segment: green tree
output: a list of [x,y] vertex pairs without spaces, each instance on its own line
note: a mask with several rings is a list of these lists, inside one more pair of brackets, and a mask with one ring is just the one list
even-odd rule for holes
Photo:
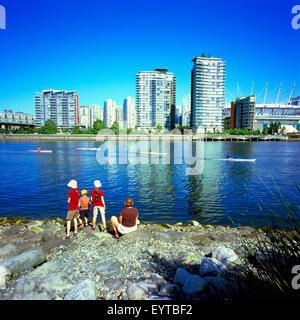
[[83,133],[80,128],[81,127],[76,126],[72,129],[72,134],[82,134]]
[[96,120],[93,125],[93,130],[96,135],[98,132],[107,128],[102,120]]
[[127,128],[127,134],[130,134],[132,130],[131,128]]
[[63,133],[69,133],[69,129],[68,128],[64,128],[63,131]]
[[111,129],[116,135],[118,135],[120,130],[119,125],[116,121],[115,121],[112,126]]
[[162,131],[163,127],[161,125],[157,125],[157,128],[156,128],[159,133]]
[[56,124],[53,120],[50,119],[46,121],[44,126],[42,127],[41,128],[41,133],[44,134],[56,134],[58,131]]
[[88,130],[87,128],[86,134],[90,134],[90,135],[95,133],[93,128],[89,127],[88,126]]

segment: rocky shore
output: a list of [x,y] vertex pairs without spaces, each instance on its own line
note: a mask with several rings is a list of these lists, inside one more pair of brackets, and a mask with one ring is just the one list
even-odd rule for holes
[[235,274],[241,267],[249,262],[243,252],[248,243],[252,243],[261,239],[267,240],[263,229],[255,229],[250,227],[202,226],[196,221],[187,226],[180,223],[173,225],[144,224],[140,223],[136,232],[123,236],[119,240],[115,239],[111,227],[107,233],[101,232],[101,225],[97,226],[96,231],[92,231],[91,226],[81,229],[75,238],[72,233],[69,240],[65,240],[65,222],[60,219],[43,221],[18,218],[0,218],[0,300],[158,300],[205,300],[224,299],[229,291],[235,290]]

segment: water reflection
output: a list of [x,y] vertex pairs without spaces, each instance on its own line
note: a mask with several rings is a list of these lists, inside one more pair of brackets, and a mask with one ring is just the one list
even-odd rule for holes
[[[189,221],[195,219],[203,223],[212,223],[229,224],[233,221],[240,224],[259,224],[265,222],[257,204],[262,201],[265,206],[280,214],[282,209],[268,188],[275,192],[274,177],[290,205],[299,206],[299,195],[293,187],[293,180],[300,185],[299,143],[274,142],[252,143],[224,142],[207,142],[198,148],[197,144],[178,141],[169,143],[163,140],[157,144],[142,142],[139,146],[142,150],[163,152],[167,152],[168,156],[154,155],[143,155],[137,165],[127,161],[130,154],[136,156],[140,149],[135,149],[135,142],[131,141],[123,145],[116,143],[110,154],[110,158],[117,157],[116,163],[102,162],[97,159],[99,152],[77,150],[77,148],[98,147],[102,149],[112,146],[113,142],[71,142],[61,141],[55,142],[0,143],[0,171],[3,197],[0,197],[0,215],[23,215],[27,217],[65,217],[67,206],[66,196],[68,192],[66,185],[71,179],[77,179],[80,189],[92,190],[94,180],[98,179],[102,182],[107,208],[107,218],[120,212],[127,197],[132,197],[140,211],[143,221],[169,222]],[[257,163],[235,163],[215,160],[225,157],[227,153],[240,158],[257,158]],[[32,154],[25,151],[38,148],[54,150],[52,154]],[[187,169],[201,170],[199,175],[187,175]],[[108,154],[102,154],[103,161]]]

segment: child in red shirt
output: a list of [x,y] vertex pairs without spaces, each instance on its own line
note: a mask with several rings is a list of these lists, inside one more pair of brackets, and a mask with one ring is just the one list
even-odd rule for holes
[[98,214],[98,210],[100,211],[102,220],[103,227],[103,231],[107,233],[105,214],[106,207],[105,206],[104,198],[104,194],[102,190],[100,190],[101,185],[102,185],[100,181],[98,180],[94,182],[95,189],[91,191],[91,199],[93,206],[93,230],[95,230],[95,227]]
[[68,199],[69,209],[67,215],[67,233],[66,238],[69,239],[70,237],[71,222],[74,221],[74,235],[76,238],[77,234],[77,219],[79,212],[79,191],[77,188],[77,181],[73,180],[69,182],[68,187],[69,187],[71,191],[68,195]]

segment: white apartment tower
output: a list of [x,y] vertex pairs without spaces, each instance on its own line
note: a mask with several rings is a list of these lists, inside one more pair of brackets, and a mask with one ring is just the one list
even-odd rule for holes
[[104,123],[106,126],[106,127],[110,128],[117,119],[116,118],[117,113],[116,108],[117,110],[116,103],[116,102],[111,99],[108,99],[108,100],[104,102]]
[[160,125],[164,128],[172,129],[175,125],[176,92],[176,78],[173,73],[168,72],[168,69],[157,69],[154,71],[147,71],[139,72],[136,76],[136,100],[137,126],[139,127],[148,129],[155,128]]
[[83,127],[87,128],[91,126],[90,115],[90,107],[85,105],[81,105],[83,106],[80,106],[80,115],[79,117],[80,121],[80,125]]
[[66,128],[73,128],[79,124],[78,95],[77,97],[76,91],[72,91],[56,90],[48,89],[50,90],[45,90],[40,93],[36,93],[35,100],[35,106],[36,124],[38,128],[44,126],[45,122],[50,119],[56,123],[57,127],[61,129]]
[[90,127],[93,127],[94,122],[97,120],[102,120],[103,122],[103,109],[97,104],[92,104],[90,108]]
[[135,128],[137,123],[136,118],[135,99],[129,96],[125,99],[124,100],[123,108],[124,116],[124,127],[133,129]]
[[191,98],[191,125],[194,131],[203,133],[212,132],[223,131],[223,118],[222,113],[225,106],[225,86],[226,64],[221,58],[217,58],[203,56],[197,57],[193,60],[194,63],[192,71]]

